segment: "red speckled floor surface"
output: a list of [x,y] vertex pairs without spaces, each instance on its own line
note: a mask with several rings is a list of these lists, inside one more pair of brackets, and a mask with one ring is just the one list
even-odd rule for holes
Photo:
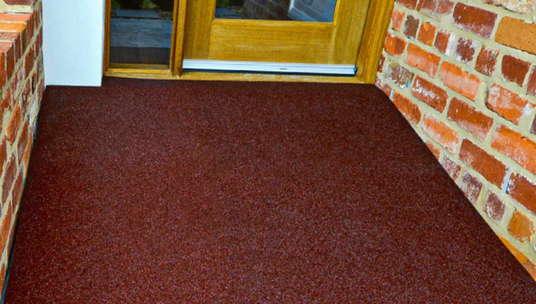
[[45,93],[37,139],[26,187],[5,303],[436,303],[453,302],[476,303],[536,303],[536,284],[498,239],[381,90],[369,85],[264,83],[181,82],[105,79],[103,88],[49,87]]

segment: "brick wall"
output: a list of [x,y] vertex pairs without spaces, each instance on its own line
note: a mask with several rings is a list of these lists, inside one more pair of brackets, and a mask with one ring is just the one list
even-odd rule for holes
[[[28,166],[32,146],[36,120],[44,88],[42,45],[42,32],[41,1],[25,0],[5,0],[5,2],[15,6],[7,6],[9,13],[0,13],[0,115],[2,123],[0,129],[0,196],[1,200],[0,231],[0,289],[3,287],[14,235],[14,227],[18,213],[20,200]],[[30,4],[20,10],[24,13],[14,13],[15,9],[26,3]]]
[[290,4],[290,0],[244,0],[243,13],[244,18],[249,19],[276,20],[289,20],[288,13]]
[[376,84],[390,96],[393,102],[408,120],[446,170],[493,229],[536,279],[535,225],[536,217],[536,25],[536,0],[481,0],[467,1],[433,0],[396,0],[395,5]]

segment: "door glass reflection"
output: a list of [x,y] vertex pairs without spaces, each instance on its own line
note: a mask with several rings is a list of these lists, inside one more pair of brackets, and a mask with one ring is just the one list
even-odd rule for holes
[[337,0],[217,0],[215,17],[221,19],[241,19],[264,20],[286,20],[316,22],[333,22],[334,13],[336,8]]
[[169,65],[172,32],[173,24],[172,20],[174,0],[112,0],[111,18],[110,27],[110,64],[158,64]]

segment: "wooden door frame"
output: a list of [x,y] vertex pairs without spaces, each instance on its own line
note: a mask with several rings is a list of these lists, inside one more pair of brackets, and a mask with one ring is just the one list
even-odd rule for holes
[[185,32],[186,10],[187,0],[175,0],[170,62],[169,69],[153,68],[148,65],[133,65],[111,68],[109,64],[110,36],[110,26],[111,0],[106,0],[105,19],[105,42],[103,74],[107,76],[134,78],[168,79],[183,80],[215,80],[238,81],[271,81],[294,82],[320,82],[343,83],[366,83],[373,84],[376,79],[377,70],[381,56],[392,10],[394,5],[394,0],[371,0],[363,35],[356,60],[357,73],[354,77],[334,76],[285,75],[276,75],[241,73],[183,72],[182,69],[184,36]]

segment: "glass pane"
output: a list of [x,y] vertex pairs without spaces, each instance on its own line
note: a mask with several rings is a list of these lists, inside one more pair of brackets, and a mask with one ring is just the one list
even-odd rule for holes
[[169,65],[172,29],[173,25],[172,16],[174,0],[112,0],[112,4],[110,30],[110,64],[158,64]]
[[216,6],[216,18],[229,19],[243,19],[266,20],[287,20],[317,22],[332,22],[337,2],[337,0],[217,0]]

